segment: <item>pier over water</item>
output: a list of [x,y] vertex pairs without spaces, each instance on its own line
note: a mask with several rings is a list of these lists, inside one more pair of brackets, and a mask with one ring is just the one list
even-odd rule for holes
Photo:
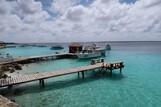
[[26,57],[22,57],[14,58],[13,60],[4,62],[0,62],[0,65],[11,64],[16,63],[25,64],[37,62],[42,61],[52,60],[59,59],[70,58],[74,58],[77,56],[75,54],[69,53],[62,53],[60,54],[54,54],[44,55],[36,56]]
[[87,72],[97,69],[99,73],[104,72],[108,72],[112,75],[113,70],[116,69],[120,69],[120,73],[122,73],[122,69],[124,66],[123,62],[121,61],[116,61],[118,62],[106,63],[104,62],[98,63],[91,65],[79,67],[67,69],[59,70],[51,72],[47,72],[39,73],[29,74],[18,76],[11,77],[5,78],[0,79],[0,87],[12,87],[14,85],[25,83],[31,82],[34,81],[39,81],[40,86],[44,87],[45,85],[45,84],[44,80],[50,78],[60,76],[76,73],[78,73],[78,75],[79,77],[81,73],[82,79],[85,78],[85,72]]

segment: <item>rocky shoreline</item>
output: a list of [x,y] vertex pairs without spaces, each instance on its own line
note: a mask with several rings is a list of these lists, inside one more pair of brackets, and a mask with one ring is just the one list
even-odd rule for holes
[[5,97],[4,98],[1,94],[0,97],[0,107],[19,107],[19,105]]
[[10,64],[2,65],[0,67],[0,78],[7,78],[8,76],[4,73],[7,72],[12,73],[16,71],[17,70],[22,70],[22,65],[21,64],[13,63],[14,64]]

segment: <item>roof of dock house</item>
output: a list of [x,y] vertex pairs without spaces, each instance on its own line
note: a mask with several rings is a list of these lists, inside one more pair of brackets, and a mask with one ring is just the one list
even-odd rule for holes
[[74,42],[70,44],[69,47],[81,47],[83,46],[79,43]]

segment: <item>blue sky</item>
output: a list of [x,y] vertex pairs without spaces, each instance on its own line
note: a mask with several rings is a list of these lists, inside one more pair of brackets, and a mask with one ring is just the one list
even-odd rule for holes
[[120,0],[121,3],[135,3],[137,1],[135,0]]
[[[48,9],[51,5],[54,0],[35,0],[37,1],[41,1],[42,4],[44,9],[47,10],[48,10]],[[80,4],[84,6],[88,6],[96,0],[78,0],[80,1],[76,4]],[[135,0],[119,0],[120,3],[125,3],[129,4],[134,3],[137,1]]]
[[140,41],[161,41],[161,16],[160,12],[161,8],[161,0],[0,0],[0,40],[4,41],[15,42],[60,42],[83,41]]

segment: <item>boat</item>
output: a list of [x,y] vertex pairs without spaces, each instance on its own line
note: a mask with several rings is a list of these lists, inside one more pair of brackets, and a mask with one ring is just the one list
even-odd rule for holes
[[101,57],[101,55],[102,57],[101,52],[96,52],[92,51],[94,52],[86,52],[82,53],[84,52],[77,54],[77,57],[80,59],[85,59],[92,58]]
[[26,44],[21,44],[20,47],[28,47],[30,45]]
[[36,45],[36,47],[48,47],[45,45]]
[[59,45],[54,45],[56,46],[53,46],[49,49],[54,50],[61,50],[65,48]]
[[111,47],[108,43],[106,46],[106,50],[111,50]]
[[84,48],[81,52],[77,53],[77,57],[80,59],[87,59],[92,58],[101,57],[102,55],[102,51],[97,50],[95,46],[88,46]]

